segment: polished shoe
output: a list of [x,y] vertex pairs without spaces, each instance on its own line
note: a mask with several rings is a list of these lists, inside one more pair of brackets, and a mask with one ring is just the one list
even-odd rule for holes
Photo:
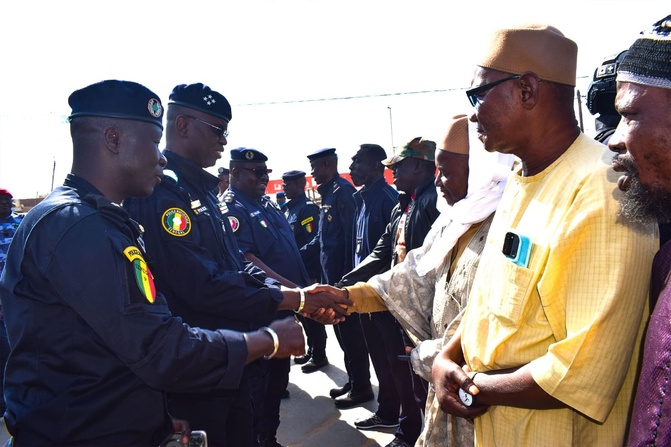
[[374,393],[370,387],[368,390],[361,392],[356,393],[353,391],[348,392],[346,395],[338,397],[334,401],[336,407],[342,409],[354,407],[374,399]]
[[351,384],[352,383],[348,382],[346,384],[341,387],[331,389],[329,393],[331,398],[334,399],[347,393],[351,390]]
[[294,359],[293,360],[295,364],[302,365],[307,363],[312,357],[310,354],[305,354],[305,355],[294,357]]
[[381,418],[376,414],[372,414],[372,415],[366,418],[355,421],[354,424],[357,429],[364,430],[371,430],[377,428],[394,428],[399,426],[398,420],[393,421],[392,419],[388,421]]
[[272,435],[267,433],[260,433],[257,437],[257,441],[254,447],[284,447],[278,443],[276,439],[276,435]]
[[257,443],[257,447],[284,447],[280,444],[279,444],[275,438],[271,438],[271,439],[262,440]]
[[285,389],[281,396],[281,399],[286,399],[290,398],[290,391],[287,389]]
[[386,447],[413,447],[409,444],[403,440],[397,437],[395,437],[390,443],[385,446]]
[[316,371],[330,364],[327,358],[321,359],[317,359],[313,358],[301,367],[302,373],[311,373]]

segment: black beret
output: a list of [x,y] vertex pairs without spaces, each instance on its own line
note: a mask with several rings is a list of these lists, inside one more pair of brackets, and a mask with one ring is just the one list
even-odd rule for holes
[[230,172],[228,168],[223,167],[219,167],[218,169],[218,173],[220,176],[223,175],[228,175]]
[[242,148],[237,148],[230,151],[231,157],[231,161],[256,162],[264,162],[268,160],[266,156],[259,151],[254,149],[241,147]]
[[224,96],[201,83],[187,85],[183,84],[177,85],[170,94],[169,99],[169,104],[175,104],[191,108],[208,114],[223,119],[228,122],[232,119],[232,113],[230,104]]
[[306,177],[306,173],[302,171],[298,170],[293,170],[291,171],[285,172],[282,176],[282,180],[287,181],[295,180],[298,179]]
[[72,110],[69,120],[77,117],[88,116],[109,117],[143,121],[155,124],[162,128],[163,107],[159,98],[156,94],[140,84],[130,81],[106,80],[88,86],[73,92],[69,97],[68,102]]
[[285,197],[285,193],[281,191],[276,193],[276,197]]
[[326,156],[335,155],[336,148],[324,148],[312,153],[307,156],[310,162],[311,161]]

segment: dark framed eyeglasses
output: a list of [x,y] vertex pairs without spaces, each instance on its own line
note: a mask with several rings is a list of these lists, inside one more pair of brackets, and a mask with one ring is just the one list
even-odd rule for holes
[[225,129],[198,118],[194,116],[190,115],[184,115],[185,117],[196,121],[206,125],[214,129],[216,134],[217,134],[218,138],[227,138],[229,134],[229,133],[228,129]]
[[475,108],[479,107],[481,97],[484,96],[484,93],[497,86],[507,81],[515,79],[519,79],[522,75],[513,75],[508,77],[497,80],[466,91],[466,94],[472,106]]
[[255,175],[259,179],[265,176],[269,176],[270,173],[272,173],[272,169],[262,168],[254,168],[240,167],[239,169],[250,171],[252,171]]

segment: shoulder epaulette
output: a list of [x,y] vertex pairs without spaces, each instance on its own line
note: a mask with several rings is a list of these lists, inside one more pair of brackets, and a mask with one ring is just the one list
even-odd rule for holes
[[222,201],[226,203],[233,203],[235,199],[235,193],[230,189],[229,189],[225,191],[222,196]]
[[172,181],[172,184],[177,185],[178,183],[178,177],[177,173],[171,170],[167,169],[166,168],[163,172],[164,176],[163,179],[164,183],[167,179],[167,183],[170,184]]

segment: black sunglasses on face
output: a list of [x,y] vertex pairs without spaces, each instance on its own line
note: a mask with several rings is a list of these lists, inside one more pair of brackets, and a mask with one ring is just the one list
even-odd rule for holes
[[514,75],[486,84],[480,86],[466,91],[466,94],[472,106],[476,108],[480,105],[480,98],[484,93],[497,86],[507,81],[515,79],[519,79],[522,75]]
[[223,136],[223,138],[227,138],[229,134],[228,130],[215,125],[191,115],[184,115],[185,117],[196,121],[206,125],[214,129],[216,134],[220,140]]
[[270,173],[272,173],[272,169],[262,168],[252,168],[240,167],[239,169],[250,171],[252,171],[258,179],[259,179],[265,176],[269,176]]

